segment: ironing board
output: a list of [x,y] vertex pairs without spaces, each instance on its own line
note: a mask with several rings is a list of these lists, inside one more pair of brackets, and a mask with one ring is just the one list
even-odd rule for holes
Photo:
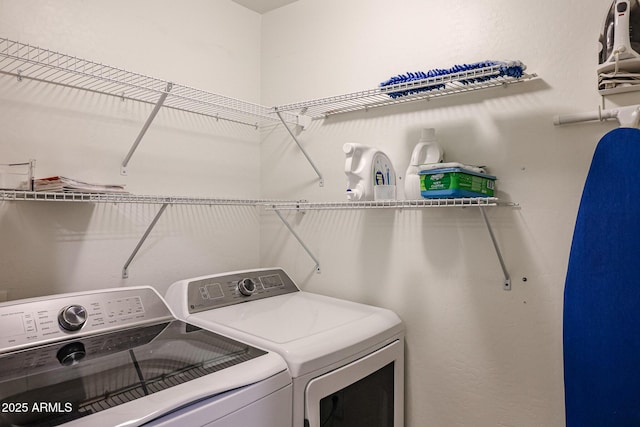
[[567,427],[609,426],[616,427],[640,427],[640,129],[620,128],[607,133],[598,143],[586,181],[577,217],[569,261],[564,294],[564,370],[566,415]]

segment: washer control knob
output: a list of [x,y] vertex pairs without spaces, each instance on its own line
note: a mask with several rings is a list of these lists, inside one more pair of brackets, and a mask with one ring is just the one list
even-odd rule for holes
[[64,308],[59,312],[58,319],[59,324],[61,328],[67,331],[75,331],[81,329],[84,325],[87,319],[87,313],[86,309],[82,306],[78,305],[71,305]]
[[76,364],[86,356],[86,352],[85,348],[83,344],[79,342],[74,342],[64,346],[58,351],[56,356],[60,363],[64,366],[71,366]]
[[245,296],[251,296],[256,290],[256,286],[254,281],[250,278],[244,278],[238,282],[238,289],[241,294]]

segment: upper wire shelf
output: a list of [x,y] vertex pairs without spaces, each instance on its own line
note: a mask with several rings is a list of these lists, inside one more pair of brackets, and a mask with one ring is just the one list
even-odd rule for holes
[[473,207],[496,206],[516,206],[515,203],[500,202],[498,198],[492,197],[452,198],[409,200],[360,201],[348,202],[312,202],[302,201],[296,202],[274,203],[267,206],[267,210],[332,210],[375,209],[424,208],[447,207]]
[[[20,79],[25,78],[141,102],[155,104],[160,96],[168,93],[164,107],[257,127],[261,124],[280,121],[279,117],[269,107],[228,97],[113,67],[99,63],[0,37],[0,73],[14,76]],[[286,113],[285,120],[292,123],[297,123],[296,117]]]
[[74,202],[113,203],[154,204],[189,205],[203,205],[250,206],[255,206],[270,205],[276,203],[294,203],[289,201],[268,199],[250,199],[216,198],[177,196],[143,195],[136,195],[128,193],[91,193],[69,192],[43,192],[12,190],[0,190],[0,200],[13,201],[51,201]]
[[[524,73],[519,77],[500,75],[500,65],[494,65],[475,69],[402,83],[341,95],[282,105],[273,108],[277,111],[284,112],[293,112],[317,119],[325,118],[331,115],[422,100],[428,100],[441,97],[523,82],[537,77],[537,75]],[[402,96],[389,96],[399,92],[414,91],[428,87],[428,90]],[[473,81],[478,79],[485,81]]]

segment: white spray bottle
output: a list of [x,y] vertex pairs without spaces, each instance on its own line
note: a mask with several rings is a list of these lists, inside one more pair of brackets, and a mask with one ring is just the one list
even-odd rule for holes
[[396,185],[396,175],[392,163],[386,154],[376,148],[356,143],[346,143],[343,147],[343,151],[346,155],[345,168],[345,173],[347,177],[347,199],[351,201],[366,200],[374,200],[374,187],[377,185]]
[[418,171],[418,166],[422,164],[433,163],[439,163],[443,161],[444,153],[443,149],[437,144],[435,134],[435,129],[431,128],[424,128],[421,133],[421,137],[418,143],[415,147],[412,153],[410,162],[405,174],[404,191],[405,199],[410,200],[416,200],[421,199],[420,178]]

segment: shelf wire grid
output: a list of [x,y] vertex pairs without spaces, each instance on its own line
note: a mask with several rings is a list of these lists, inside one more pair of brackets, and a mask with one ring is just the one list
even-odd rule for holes
[[503,202],[494,197],[480,198],[425,199],[417,200],[392,200],[370,201],[336,202],[310,202],[304,201],[268,204],[267,210],[344,210],[367,209],[414,209],[427,208],[450,207],[472,207],[495,206],[515,206],[515,204]]
[[[161,96],[168,91],[164,107],[257,127],[264,124],[279,122],[278,111],[287,123],[298,124],[298,115],[305,115],[317,120],[331,115],[409,102],[434,99],[439,97],[522,82],[538,76],[534,74],[524,74],[520,77],[500,76],[500,66],[496,65],[341,95],[273,107],[269,107],[177,84],[69,55],[0,37],[0,73],[63,86],[151,104],[155,104]],[[391,97],[391,94],[407,91],[419,91],[405,96]],[[483,81],[472,81],[487,78]]]
[[69,192],[47,192],[12,190],[0,190],[0,201],[33,201],[113,203],[190,205],[262,206],[269,210],[336,210],[359,209],[380,209],[454,207],[513,206],[518,206],[514,203],[504,202],[494,197],[452,198],[408,200],[353,201],[337,202],[311,202],[304,200],[257,199],[217,198],[181,196],[145,195],[136,195],[128,193],[91,193]]
[[88,193],[66,192],[42,192],[11,190],[0,190],[0,200],[9,201],[33,201],[76,202],[111,203],[156,204],[187,205],[216,205],[239,206],[259,206],[277,204],[288,204],[293,202],[284,200],[262,199],[211,198],[203,197],[173,196],[147,195],[135,195],[127,193]]
[[[282,105],[277,107],[277,111],[288,111],[306,115],[316,119],[320,119],[337,114],[423,100],[428,100],[451,95],[523,82],[535,78],[536,74],[524,74],[520,77],[500,76],[500,64],[476,69],[392,85],[341,95]],[[414,91],[427,88],[428,90],[402,96],[393,97],[389,95],[400,92]],[[472,81],[478,79],[483,79],[483,81]]]
[[[169,90],[169,94],[164,104],[165,107],[257,127],[262,124],[280,122],[279,118],[271,108],[250,102],[240,100],[151,77],[54,51],[0,37],[0,73],[17,77],[88,91],[155,105],[161,95]],[[289,123],[298,123],[294,115],[287,113],[284,117]]]

